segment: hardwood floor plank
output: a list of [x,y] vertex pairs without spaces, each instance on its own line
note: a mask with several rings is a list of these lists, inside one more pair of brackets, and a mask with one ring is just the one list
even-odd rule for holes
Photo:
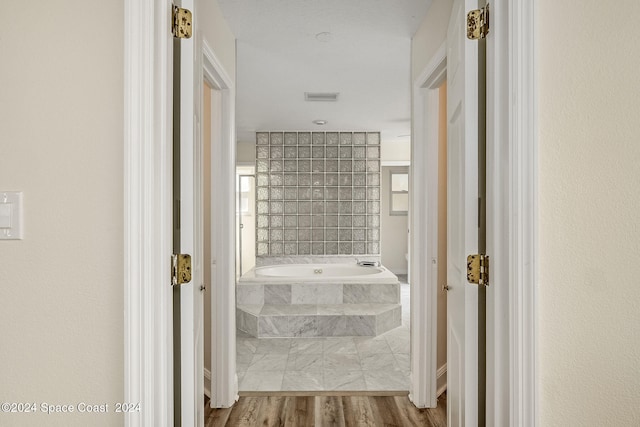
[[310,396],[290,396],[288,400],[286,407],[285,427],[309,426],[310,427],[315,426],[315,398]]
[[282,396],[269,396],[262,405],[257,425],[268,427],[285,426],[285,404],[289,398]]
[[234,405],[227,423],[228,426],[247,427],[252,427],[257,425],[257,421],[260,414],[261,407],[266,400],[265,398],[255,397],[246,397],[238,400],[238,402]]
[[376,422],[375,417],[368,399],[362,396],[343,396],[342,399],[344,411],[345,423],[348,426],[376,427]]
[[402,427],[406,426],[399,417],[399,412],[397,406],[393,397],[387,396],[374,396],[368,398],[371,406],[374,411],[377,409],[377,414],[376,419],[380,421],[382,426],[389,427]]
[[337,396],[319,396],[315,398],[316,402],[316,413],[315,422],[316,426],[329,427],[346,427],[341,397]]

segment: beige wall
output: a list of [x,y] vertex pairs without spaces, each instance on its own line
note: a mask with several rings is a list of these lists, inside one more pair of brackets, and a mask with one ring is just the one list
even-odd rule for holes
[[389,142],[381,141],[381,160],[384,164],[385,161],[405,161],[409,162],[411,159],[411,146],[410,139],[406,141],[401,141]]
[[[24,191],[24,241],[0,241],[0,401],[63,404],[119,402],[124,397],[123,264],[123,33],[123,2],[74,0],[21,2],[18,12],[7,13],[15,4],[4,1],[0,34],[0,122],[0,190]],[[113,413],[96,415],[79,414],[47,416],[39,412],[35,414],[0,414],[0,424],[11,426],[43,425],[52,426],[122,426],[124,417]]]
[[[437,269],[438,293],[437,312],[437,368],[439,369],[447,364],[447,292],[442,290],[443,285],[447,285],[447,166],[447,87],[445,81],[439,89],[438,146],[438,242],[437,258],[438,260]],[[438,386],[438,390],[443,386],[439,381]]]
[[390,215],[390,172],[409,173],[409,167],[382,167],[381,172],[382,176],[381,187],[381,210],[380,215],[381,239],[380,243],[381,251],[381,261],[384,266],[396,274],[407,274],[408,262],[404,255],[408,253],[408,215]]
[[584,425],[621,426],[640,425],[640,414],[637,405],[640,400],[640,294],[638,261],[640,252],[640,189],[640,121],[639,56],[636,17],[640,15],[640,2],[633,0],[620,1],[606,7],[593,0],[579,3],[539,0],[538,18],[539,134],[539,308],[538,335],[540,354],[540,426]]
[[412,39],[412,46],[411,69],[412,83],[420,74],[433,56],[446,39],[446,33],[453,2],[453,0],[433,0],[428,10],[427,15],[420,27]]
[[250,142],[238,142],[237,145],[236,157],[236,161],[238,165],[251,165],[255,166],[256,153],[255,141]]
[[196,9],[197,11],[195,25],[199,27],[202,32],[202,35],[212,49],[224,68],[229,78],[234,82],[236,78],[236,51],[235,38],[224,18],[216,0],[196,0]]

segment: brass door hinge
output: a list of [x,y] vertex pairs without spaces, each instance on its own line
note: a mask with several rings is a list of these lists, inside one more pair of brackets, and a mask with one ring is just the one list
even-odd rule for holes
[[173,5],[172,16],[172,33],[175,38],[183,38],[187,39],[192,37],[192,12],[187,9],[181,8]]
[[489,3],[485,7],[468,12],[467,17],[467,38],[472,40],[485,39],[490,30],[489,22]]
[[480,285],[488,286],[489,282],[489,256],[482,254],[476,254],[467,256],[467,278],[468,282]]
[[172,279],[172,285],[174,286],[190,282],[192,279],[191,260],[191,256],[186,254],[172,254],[172,269],[171,273]]

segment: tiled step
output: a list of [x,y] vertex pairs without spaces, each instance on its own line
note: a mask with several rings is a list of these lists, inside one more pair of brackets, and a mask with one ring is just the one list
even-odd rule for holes
[[271,304],[238,305],[236,312],[237,327],[241,330],[257,337],[324,337],[347,336],[374,336],[384,333],[401,325],[401,304],[383,304],[369,303],[365,304]]

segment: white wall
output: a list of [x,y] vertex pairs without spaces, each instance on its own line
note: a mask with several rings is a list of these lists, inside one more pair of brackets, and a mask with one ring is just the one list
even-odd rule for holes
[[540,352],[540,426],[586,425],[619,426],[640,425],[640,322],[638,272],[640,237],[638,214],[640,210],[640,119],[640,99],[637,18],[640,14],[640,1],[624,0],[607,5],[591,0],[579,3],[540,0],[538,21],[539,131],[539,305],[538,336]]
[[380,215],[381,227],[381,239],[380,243],[381,251],[381,261],[384,266],[396,274],[407,274],[408,262],[405,256],[408,252],[408,215],[390,215],[390,172],[409,173],[409,167],[382,167],[381,172],[382,176],[381,187],[381,211]]
[[111,403],[111,413],[94,415],[82,414],[60,415],[0,413],[0,424],[11,426],[122,426],[124,417],[113,412],[113,403],[122,401],[124,395],[123,256],[123,34],[123,2],[72,0],[50,0],[15,4],[3,0],[0,30],[0,122],[0,190],[19,190],[24,192],[25,239],[20,241],[0,241],[0,402],[47,402],[52,404]]

